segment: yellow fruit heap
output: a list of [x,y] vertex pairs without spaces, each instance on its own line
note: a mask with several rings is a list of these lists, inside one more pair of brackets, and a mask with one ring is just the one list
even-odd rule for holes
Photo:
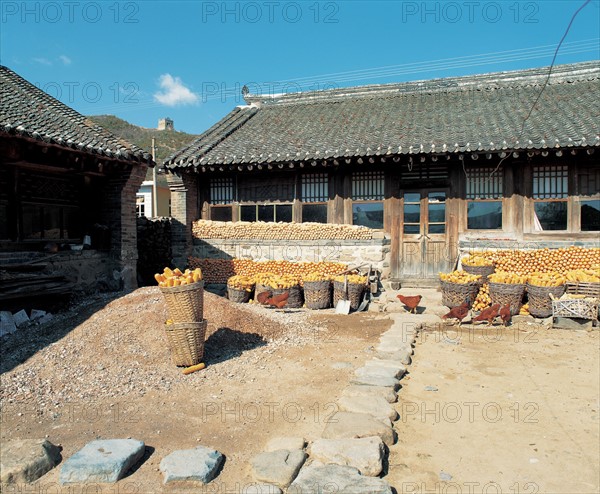
[[519,315],[523,315],[526,316],[530,314],[529,309],[529,303],[527,303],[522,305],[519,311]]
[[303,282],[315,282],[328,281],[330,278],[330,276],[324,274],[319,272],[312,272],[302,277]]
[[491,304],[491,298],[489,292],[489,285],[485,282],[481,287],[473,304],[473,310],[480,311],[490,306]]
[[523,284],[527,283],[527,276],[519,275],[513,272],[508,272],[498,271],[488,276],[488,281],[493,283],[514,284]]
[[555,272],[548,273],[532,273],[528,278],[528,283],[531,285],[543,287],[557,287],[565,284],[566,280],[564,276],[559,273]]
[[343,275],[339,275],[341,276],[336,276],[332,278],[335,281],[344,283],[347,278],[347,283],[350,284],[366,284],[367,280],[367,276],[357,275],[347,275],[347,277]]
[[271,275],[269,279],[267,284],[270,288],[275,289],[289,289],[299,285],[299,280],[296,276],[288,275],[284,275],[280,276],[276,275]]
[[552,249],[547,248],[531,250],[506,250],[475,252],[468,257],[485,258],[490,263],[496,264],[496,271],[512,272],[521,275],[526,275],[538,272],[556,272],[564,274],[573,270],[585,270],[590,269],[594,266],[600,265],[600,248],[587,248],[576,246],[566,248]]
[[595,266],[591,269],[582,269],[569,271],[566,275],[566,280],[570,282],[600,282],[600,268]]
[[494,264],[490,260],[483,256],[474,254],[472,254],[462,259],[461,263],[464,265],[476,267],[474,266],[490,266]]
[[457,270],[450,273],[439,273],[440,280],[447,282],[461,284],[465,284],[470,283],[477,282],[481,279],[481,275],[473,275],[461,270]]
[[240,290],[244,290],[250,292],[254,287],[255,282],[253,278],[247,276],[235,275],[230,277],[227,282],[227,286],[233,289]]
[[172,269],[166,266],[162,274],[158,273],[154,275],[155,279],[160,287],[174,287],[188,285],[198,282],[202,280],[202,272],[200,268],[197,268],[193,270],[187,269],[183,272],[178,268]]

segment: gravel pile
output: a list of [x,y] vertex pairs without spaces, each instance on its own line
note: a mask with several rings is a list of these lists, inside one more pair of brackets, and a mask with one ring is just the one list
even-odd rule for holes
[[180,385],[201,387],[203,382],[215,379],[245,381],[248,365],[255,365],[282,346],[297,346],[314,342],[316,336],[326,330],[310,321],[311,313],[303,309],[278,311],[246,304],[234,304],[225,299],[205,292],[205,318],[209,321],[204,361],[208,364],[206,370],[184,377],[180,369],[172,365],[164,334],[164,322],[168,316],[164,300],[157,287],[146,287],[114,300],[114,295],[99,294],[81,302],[43,326],[31,326],[3,339],[2,374],[0,384],[0,406],[30,403],[41,413],[49,413],[67,403],[123,396],[141,396],[152,391],[168,391]]

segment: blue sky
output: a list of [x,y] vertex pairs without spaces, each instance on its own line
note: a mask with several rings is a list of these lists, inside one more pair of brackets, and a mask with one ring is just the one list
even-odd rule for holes
[[[28,2],[3,0],[1,8],[0,62],[83,114],[113,114],[143,127],[155,127],[158,119],[169,115],[175,122],[176,129],[201,134],[238,104],[244,104],[240,89],[245,83],[253,93],[274,93],[435,78],[548,65],[573,13],[584,0],[502,1],[297,1],[273,0],[241,2],[205,1],[48,1]],[[576,19],[557,59],[557,64],[599,59],[600,0],[592,0]]]

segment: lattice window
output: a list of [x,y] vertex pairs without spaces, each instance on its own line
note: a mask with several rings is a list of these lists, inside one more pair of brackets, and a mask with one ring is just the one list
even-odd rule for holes
[[477,168],[468,168],[466,182],[466,198],[471,200],[492,199],[501,199],[503,192],[503,171],[501,167],[497,170],[490,168],[479,167]]
[[231,204],[234,200],[234,183],[233,178],[227,177],[225,178],[212,178],[210,181],[210,196],[211,204]]
[[352,175],[352,199],[360,201],[380,201],[384,199],[384,176],[383,172],[359,172]]
[[310,174],[303,174],[301,177],[301,198],[303,202],[327,202],[329,197],[328,184],[328,175],[324,173],[314,173]]
[[437,162],[422,163],[413,163],[411,166],[403,164],[401,170],[401,179],[403,182],[434,181],[438,181],[447,180],[449,177],[448,167],[446,164]]
[[579,171],[578,179],[579,183],[579,194],[583,196],[594,196],[600,194],[600,167],[596,167],[594,168],[589,168],[583,169]]
[[568,166],[549,165],[545,166],[533,166],[533,199],[556,199],[567,198],[568,194]]

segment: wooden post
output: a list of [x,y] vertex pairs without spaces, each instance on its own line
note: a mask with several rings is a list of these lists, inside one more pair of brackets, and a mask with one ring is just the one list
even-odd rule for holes
[[390,258],[391,278],[395,279],[399,278],[400,274],[400,258],[401,240],[400,219],[398,215],[396,215],[392,218],[391,225],[391,235]]

